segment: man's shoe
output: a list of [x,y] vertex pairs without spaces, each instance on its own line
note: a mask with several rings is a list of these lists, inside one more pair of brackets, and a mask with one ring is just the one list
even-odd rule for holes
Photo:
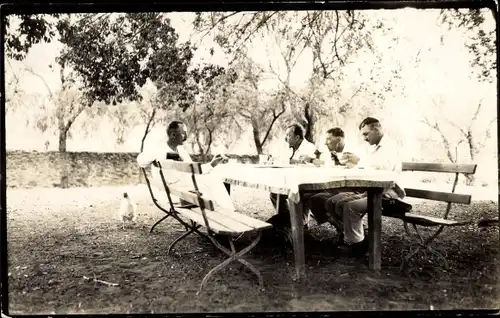
[[359,258],[363,257],[368,251],[368,241],[366,238],[362,241],[357,243],[351,244],[346,244],[346,243],[342,241],[343,244],[337,247],[342,251],[340,252],[345,252],[348,256],[352,257]]

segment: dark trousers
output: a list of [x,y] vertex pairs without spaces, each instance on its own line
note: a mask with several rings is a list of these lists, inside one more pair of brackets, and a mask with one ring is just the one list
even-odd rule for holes
[[[279,205],[277,214],[270,218],[267,222],[271,223],[274,226],[278,228],[285,227],[291,227],[290,220],[290,212],[287,200],[289,196],[283,195],[279,195],[279,199],[278,198],[278,194],[274,193],[270,193],[270,199],[275,211],[278,205],[278,200],[279,200]],[[308,207],[309,200],[312,194],[306,194],[302,196],[302,200],[306,203],[303,210],[303,218],[305,223],[307,217]]]

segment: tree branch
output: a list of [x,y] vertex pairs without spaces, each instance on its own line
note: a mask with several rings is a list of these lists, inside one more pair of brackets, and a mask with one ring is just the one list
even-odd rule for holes
[[441,137],[446,150],[448,159],[453,163],[455,163],[458,159],[457,157],[454,161],[452,154],[451,153],[451,147],[449,141],[443,133],[436,121],[434,124],[431,124],[429,120],[425,115],[424,117],[424,121],[421,121],[424,123],[435,130],[439,133]]
[[143,152],[144,144],[145,140],[147,136],[150,131],[150,128],[156,114],[156,108],[153,108],[153,110],[149,119],[147,123],[145,131],[141,140],[141,143],[140,152]]
[[285,112],[285,109],[282,105],[282,110],[278,113],[276,115],[276,112],[273,108],[273,119],[270,124],[262,141],[261,144],[262,145],[265,143],[269,136],[273,126],[278,118]]

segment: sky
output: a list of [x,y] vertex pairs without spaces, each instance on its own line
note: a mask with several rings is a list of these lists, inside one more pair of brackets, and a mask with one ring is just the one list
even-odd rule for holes
[[[426,95],[435,95],[437,91],[448,100],[453,100],[459,110],[461,104],[477,102],[478,97],[488,93],[491,100],[493,86],[481,85],[469,77],[471,70],[469,64],[470,54],[463,44],[467,37],[459,30],[446,31],[445,45],[441,44],[441,39],[434,35],[448,29],[439,23],[438,16],[439,10],[400,9],[402,10],[374,10],[369,12],[370,16],[381,18],[393,28],[387,36],[374,37],[374,45],[384,49],[384,65],[380,65],[381,69],[391,69],[398,60],[403,66],[402,72],[406,89],[406,96],[392,96],[386,103],[399,106],[399,116],[415,115],[423,108],[422,103],[430,103]],[[44,78],[49,87],[55,91],[60,85],[57,66],[54,60],[62,46],[56,41],[49,44],[39,44],[34,46],[23,63],[11,61],[6,62],[7,73],[14,74],[22,79],[22,89],[27,92],[42,95],[47,94],[47,89],[41,79],[21,69],[28,67]],[[125,144],[117,147],[109,135],[110,127],[103,124],[99,133],[87,137],[74,134],[74,139],[68,141],[68,149],[76,151],[137,151],[144,127],[138,127],[130,133]],[[25,116],[9,114],[7,124],[7,149],[44,150],[46,140],[50,140],[52,149],[57,148],[57,139],[53,136],[45,135],[26,127]],[[273,41],[269,40],[255,40],[251,45],[249,53],[253,60],[265,67],[271,62],[277,65],[275,57],[279,55],[276,45],[269,45]],[[195,64],[212,63],[227,66],[228,57],[217,49],[212,57],[208,52],[211,47],[217,47],[209,36],[205,36],[194,57]],[[194,13],[170,13],[169,17],[182,42],[190,39],[196,41],[191,25]],[[312,69],[310,65],[311,53],[306,50],[301,56],[291,76],[291,85],[297,89],[303,88]],[[353,63],[346,68],[346,72],[356,72],[372,66],[377,63],[370,54],[360,54]],[[250,141],[233,147],[231,151],[242,153],[253,151],[249,131],[241,138]],[[417,51],[420,58],[429,61],[416,70],[408,66],[410,61],[416,57]],[[274,90],[278,84],[278,80],[269,80],[262,83],[265,89]],[[162,136],[163,129],[156,129],[148,140],[152,143]],[[393,43],[393,37],[402,37],[399,44]],[[319,137],[318,144],[322,144],[323,140]],[[17,136],[29,137],[21,140]],[[368,76],[359,80],[367,80]],[[282,139],[275,143],[282,143]]]

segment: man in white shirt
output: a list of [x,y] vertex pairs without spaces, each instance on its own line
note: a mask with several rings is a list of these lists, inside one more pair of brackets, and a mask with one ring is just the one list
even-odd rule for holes
[[[168,138],[167,142],[154,148],[147,149],[140,153],[136,159],[139,166],[144,168],[152,164],[151,172],[154,183],[159,189],[163,189],[162,183],[159,174],[159,168],[155,162],[161,163],[166,160],[173,160],[189,162],[193,162],[190,155],[185,149],[183,145],[187,138],[187,131],[185,125],[179,121],[171,121],[167,128],[167,134]],[[192,188],[192,181],[186,174],[181,172],[169,171],[168,175],[163,174],[168,184],[175,184],[180,187],[184,186]],[[213,158],[211,162],[202,165],[202,170],[204,174],[210,173],[212,169],[224,160],[223,156],[218,155]],[[203,180],[200,175],[197,179],[202,180],[199,184],[201,193],[209,191],[212,186],[211,180]],[[227,204],[228,198],[223,198]],[[216,193],[219,198],[221,193]]]
[[[329,216],[333,218],[332,224],[336,223],[342,225],[343,232],[340,238],[348,249],[351,255],[358,257],[364,255],[368,249],[368,245],[363,228],[362,218],[367,211],[367,197],[366,192],[362,193],[344,192],[336,195],[327,200],[325,206],[327,207]],[[357,163],[358,168],[383,170],[392,171],[397,173],[401,173],[401,161],[397,144],[384,134],[381,124],[377,119],[370,117],[366,117],[358,127],[364,139],[371,146],[367,153],[362,159],[351,153],[344,155],[342,159]],[[401,199],[405,197],[405,192],[398,181],[395,187],[387,190],[383,194],[385,197]]]
[[[349,150],[345,144],[345,133],[341,128],[336,127],[328,130],[326,134],[325,144],[329,151],[322,153],[320,159],[313,160],[313,163],[318,166],[328,167],[341,166],[352,166],[356,163],[347,161],[345,162],[340,160],[346,149]],[[312,195],[309,200],[308,205],[314,218],[318,224],[321,224],[329,221],[327,211],[325,207],[325,202],[337,193],[350,191],[347,189],[331,189]]]
[[[289,152],[286,154],[289,164],[310,163],[316,158],[317,149],[315,145],[304,138],[304,132],[301,126],[297,124],[293,124],[287,128],[285,139],[289,146]],[[288,208],[287,196],[283,195],[279,195],[279,209],[277,214],[267,221],[272,224],[277,229],[289,228],[290,224],[289,207]],[[271,193],[270,196],[271,201],[275,209],[276,209],[278,202],[278,195],[275,193]],[[307,214],[304,210],[304,219]],[[279,161],[287,161],[283,159]]]

